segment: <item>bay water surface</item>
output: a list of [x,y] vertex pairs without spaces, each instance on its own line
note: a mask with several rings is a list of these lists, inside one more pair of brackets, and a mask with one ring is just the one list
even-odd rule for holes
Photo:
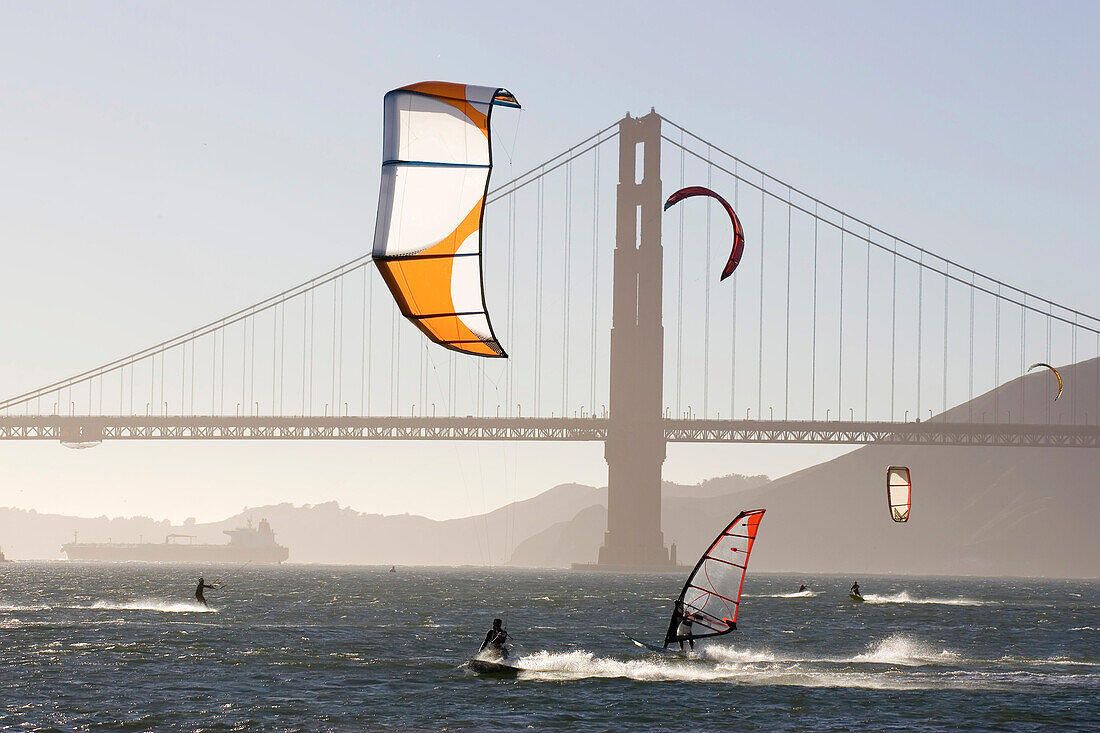
[[[698,646],[690,656],[659,655],[629,644],[623,633],[659,643],[685,574],[649,575],[483,569],[366,568],[298,566],[218,568],[129,564],[10,563],[0,566],[0,730],[445,730],[472,729],[669,730],[915,728],[1088,729],[1100,726],[1100,581],[859,577],[866,603],[847,598],[852,577],[747,575],[737,632]],[[524,670],[511,680],[480,678],[464,668],[496,616],[502,616],[514,642],[513,661]],[[199,574],[223,587],[208,593],[209,609],[191,598]]]

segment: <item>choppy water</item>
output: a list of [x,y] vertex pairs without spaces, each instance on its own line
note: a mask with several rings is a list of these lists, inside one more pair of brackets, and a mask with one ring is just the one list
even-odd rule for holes
[[[747,577],[739,632],[699,648],[690,658],[663,658],[628,644],[622,632],[659,641],[681,576],[607,575],[568,572],[476,570],[289,567],[201,569],[208,581],[220,576],[225,588],[208,594],[214,609],[202,609],[189,600],[199,568],[123,565],[10,564],[0,567],[0,729],[271,730],[566,728],[573,730],[677,729],[682,730],[1002,727],[1007,728],[1096,727],[1100,718],[1100,583],[1019,580],[859,578],[868,602],[856,605],[846,597],[851,578],[753,575]],[[460,666],[482,639],[495,614],[505,616],[523,674],[516,680],[490,680],[470,675]],[[800,581],[812,590],[796,594]]]

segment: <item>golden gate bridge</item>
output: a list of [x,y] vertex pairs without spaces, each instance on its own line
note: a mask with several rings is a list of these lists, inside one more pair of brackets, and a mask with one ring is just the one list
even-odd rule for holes
[[[609,466],[609,535],[600,562],[607,566],[660,565],[669,561],[660,536],[660,472],[667,442],[723,442],[1100,447],[1100,320],[985,274],[907,241],[762,171],[660,114],[620,120],[489,193],[484,231],[487,302],[511,359],[480,361],[429,343],[403,319],[374,272],[369,253],[208,324],[75,375],[0,401],[0,440],[53,440],[77,447],[118,440],[393,440],[603,441]],[[731,280],[717,283],[728,226],[708,209],[682,204],[668,214],[661,211],[665,182],[719,189],[733,204],[747,232],[745,257]],[[1025,374],[1035,360],[1061,366],[1066,393],[1055,403],[1049,374]],[[1015,381],[1017,399],[1003,400],[995,388]]]

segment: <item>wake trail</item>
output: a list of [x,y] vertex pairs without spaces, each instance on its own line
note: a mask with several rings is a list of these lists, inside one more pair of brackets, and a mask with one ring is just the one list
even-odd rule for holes
[[68,608],[88,610],[144,611],[149,611],[167,613],[218,613],[217,609],[192,601],[186,602],[174,601],[152,598],[143,598],[128,602],[118,602],[98,601],[89,606],[70,606]]
[[905,590],[892,595],[865,593],[863,597],[865,603],[874,604],[923,604],[969,606],[977,606],[990,605],[994,602],[983,601],[967,598],[913,598]]

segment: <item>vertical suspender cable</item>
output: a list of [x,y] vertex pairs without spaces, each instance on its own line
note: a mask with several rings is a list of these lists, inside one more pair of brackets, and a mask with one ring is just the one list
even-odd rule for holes
[[[368,316],[367,303],[367,293],[368,267],[363,267],[362,300],[361,341],[361,371],[359,380],[359,384],[361,396],[360,405],[360,415],[363,416],[367,415],[365,406],[366,394],[367,365],[366,361],[367,321]],[[280,415],[281,413],[281,403],[280,405]]]
[[968,409],[969,421],[973,423],[973,407],[974,337],[975,299],[975,275],[971,272],[970,302],[969,347],[969,356]]
[[[708,419],[709,391],[709,359],[710,299],[711,281],[710,277],[711,249],[711,219],[712,207],[708,205],[706,211],[706,230],[704,279],[705,283],[704,290],[704,361],[703,398],[703,418]],[[711,148],[708,144],[707,155],[707,187],[711,188],[713,168],[710,163],[711,153]]]
[[569,345],[570,315],[570,308],[571,294],[570,290],[571,276],[571,213],[572,191],[572,160],[566,162],[565,225],[565,260],[564,264],[565,284],[563,295],[563,307],[564,313],[562,367],[562,417],[567,417],[568,387]]
[[[338,407],[343,405],[342,394],[343,376],[342,378],[343,364],[344,303],[344,288],[345,278],[342,277],[336,281],[338,288],[338,315],[337,320],[338,324],[337,347],[336,374],[336,403]],[[337,408],[334,412],[341,414]]]
[[757,419],[761,419],[762,413],[763,352],[764,290],[764,251],[765,191],[764,187],[766,182],[762,174],[761,179],[761,224],[760,247],[760,283],[759,294],[760,298],[759,309],[758,344],[758,406]]
[[[1027,312],[1026,307],[1026,294],[1021,300],[1021,338],[1020,361],[1020,374],[1026,376],[1026,318]],[[1023,377],[1020,381],[1020,419],[1023,424],[1027,422],[1025,410],[1026,408],[1026,393],[1027,379]]]
[[896,355],[896,317],[897,287],[897,239],[893,238],[892,291],[891,330],[891,366],[890,389],[890,421],[895,420],[895,377]]
[[[733,284],[731,296],[732,301],[731,316],[732,323],[730,373],[730,419],[734,418],[736,414],[735,405],[736,383],[736,343],[737,321],[737,286],[739,278],[736,271],[733,275]],[[738,173],[738,162],[735,158],[734,166],[735,200],[735,211],[739,204],[739,187],[740,179]]]
[[[1048,316],[1046,322],[1046,363],[1050,364],[1052,360],[1052,321],[1051,317],[1052,313],[1052,305],[1048,302],[1047,306]],[[1047,400],[1046,405],[1047,424],[1051,422],[1051,402]]]
[[333,292],[333,302],[332,321],[333,325],[332,336],[331,379],[330,399],[333,405],[332,415],[340,414],[338,407],[339,403],[337,381],[337,363],[338,359],[337,348],[339,287],[340,280],[336,280],[332,282]]
[[917,371],[916,398],[917,418],[919,421],[921,414],[922,347],[923,331],[923,274],[924,270],[923,261],[923,252],[920,252],[918,266],[918,292],[917,315]]
[[221,414],[225,414],[225,402],[224,398],[226,377],[226,367],[225,363],[226,355],[226,340],[227,328],[223,326],[220,330],[221,334],[221,347],[220,372],[221,376],[219,394],[220,399],[219,410]]
[[868,225],[866,263],[866,283],[865,306],[865,360],[864,383],[864,420],[869,421],[869,358],[870,342],[869,338],[870,326],[870,298],[871,276],[871,229]]
[[[506,225],[507,251],[506,269],[508,274],[506,291],[508,326],[507,331],[509,348],[514,348],[512,337],[514,331],[513,327],[516,317],[513,300],[514,282],[513,268],[514,254],[514,225],[515,193],[511,193],[508,197],[508,216]],[[505,366],[504,385],[505,415],[510,417],[512,372],[511,365]]]
[[248,393],[248,348],[249,344],[248,333],[248,326],[251,318],[245,318],[242,322],[242,362],[241,366],[242,382],[242,390],[240,398],[242,405],[241,415],[251,414],[251,406]]
[[811,420],[816,419],[815,407],[816,403],[816,337],[817,315],[818,267],[818,235],[819,227],[818,202],[815,200],[814,225],[814,237],[812,303],[811,353],[811,389],[810,414]]
[[791,188],[787,186],[787,242],[786,255],[785,334],[785,376],[784,399],[784,420],[789,419],[789,392],[790,370],[790,323],[791,301],[791,259],[792,223]]
[[1073,394],[1071,394],[1071,422],[1076,426],[1076,389],[1072,388],[1076,386],[1077,364],[1077,330],[1078,316],[1074,312],[1074,325],[1071,331],[1071,362],[1074,366],[1072,380],[1074,383],[1071,387]]
[[397,333],[397,310],[391,310],[391,329],[390,362],[389,407],[389,416],[395,415],[395,383],[397,376],[396,359],[397,351],[396,347]]
[[316,290],[311,290],[309,294],[310,299],[309,306],[309,346],[308,403],[308,415],[312,415],[313,402],[314,364],[314,343],[316,303],[315,305]]
[[394,391],[393,398],[394,409],[400,410],[400,395],[401,379],[402,375],[400,367],[401,347],[401,319],[397,318],[395,309],[395,321],[393,351],[394,351],[393,384]]
[[1000,418],[999,412],[1000,362],[1001,313],[1001,287],[999,283],[997,286],[997,294],[995,306],[994,362],[994,423],[999,422]]
[[541,415],[541,369],[542,291],[542,267],[543,235],[544,224],[543,219],[544,193],[544,186],[543,173],[540,173],[537,186],[536,244],[536,281],[535,304],[535,377],[534,404],[532,412],[533,416]]
[[308,327],[309,315],[308,309],[309,301],[309,292],[302,295],[303,301],[303,311],[302,330],[303,334],[302,349],[302,360],[301,383],[302,388],[301,407],[301,415],[307,415],[307,358],[309,350],[308,346],[309,342],[309,331]]
[[598,264],[599,180],[599,145],[594,150],[593,217],[592,250],[592,281],[590,350],[590,404],[593,414],[595,414],[596,396],[596,336],[598,308],[597,290],[598,274]]
[[949,338],[948,340],[949,326],[949,300],[950,280],[948,276],[949,267],[951,262],[944,260],[944,314],[943,337],[943,371],[942,375],[943,389],[942,411],[944,422],[947,418],[948,367]]
[[843,379],[843,335],[844,313],[844,279],[845,271],[844,267],[845,245],[845,216],[842,212],[840,232],[841,236],[840,247],[840,271],[839,294],[838,335],[838,379],[837,410],[838,420],[841,419]]
[[285,388],[285,330],[286,309],[287,303],[283,302],[281,309],[281,315],[279,323],[279,364],[278,383],[279,387],[278,394],[278,415],[283,417],[283,408]]
[[[678,207],[678,233],[677,248],[678,252],[677,279],[677,325],[676,336],[677,342],[676,375],[676,413],[678,417],[682,417],[681,397],[682,379],[683,306],[683,273],[684,251],[684,216],[683,207]],[[684,188],[685,164],[685,149],[683,145],[683,132],[681,129],[680,138],[680,173],[679,188]]]

